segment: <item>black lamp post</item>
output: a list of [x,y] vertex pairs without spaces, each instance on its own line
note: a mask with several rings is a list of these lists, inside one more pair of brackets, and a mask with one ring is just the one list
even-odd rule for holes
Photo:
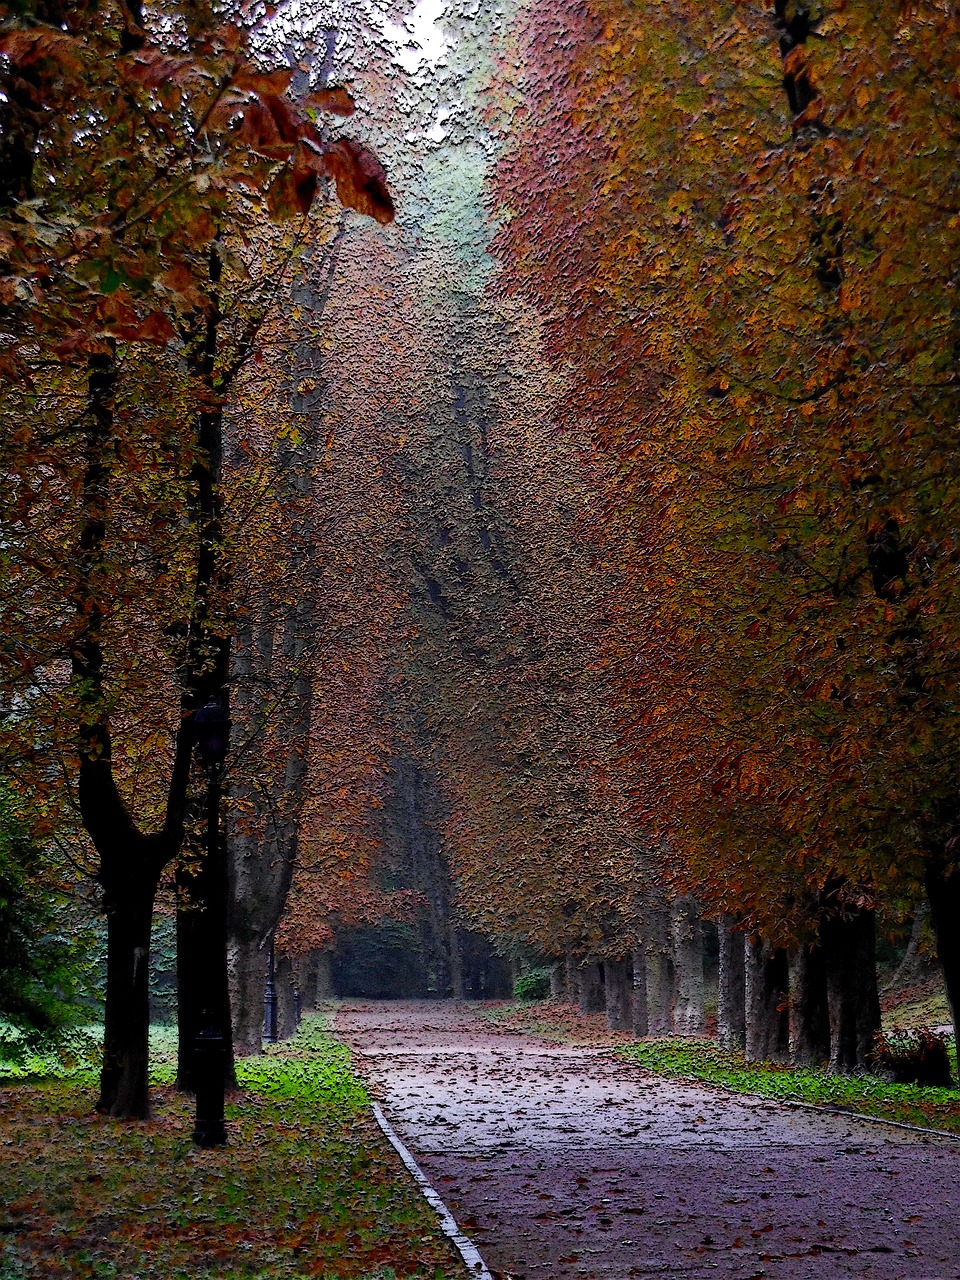
[[[207,811],[205,864],[202,875],[202,904],[208,917],[205,931],[211,951],[200,980],[215,985],[225,941],[226,883],[225,851],[221,845],[219,823],[222,789],[222,774],[229,741],[230,722],[222,702],[211,700],[197,712],[195,720],[197,751],[207,771]],[[194,1062],[196,1093],[196,1108],[193,1141],[202,1148],[224,1145],[227,1139],[224,1117],[226,1042],[223,1014],[215,986],[208,993],[194,1042]]]
[[264,1042],[271,1044],[278,1043],[278,998],[275,979],[275,942],[272,933],[268,943],[267,960],[267,974],[264,993]]

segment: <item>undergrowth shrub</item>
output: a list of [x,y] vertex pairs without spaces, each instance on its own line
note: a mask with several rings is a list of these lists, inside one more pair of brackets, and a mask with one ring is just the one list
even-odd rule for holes
[[551,969],[547,967],[539,967],[530,970],[516,978],[514,982],[513,994],[515,999],[528,1002],[547,999],[550,994],[550,985]]
[[872,1056],[872,1064],[895,1083],[910,1084],[949,1088],[952,1084],[950,1061],[946,1037],[928,1027],[921,1027],[913,1030],[895,1033],[890,1035],[878,1034]]

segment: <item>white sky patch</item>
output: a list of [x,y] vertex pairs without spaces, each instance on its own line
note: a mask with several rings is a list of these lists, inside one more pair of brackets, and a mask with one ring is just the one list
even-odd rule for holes
[[450,46],[438,22],[444,10],[444,0],[418,0],[417,5],[402,23],[397,24],[385,19],[383,26],[385,36],[393,46],[393,56],[407,74],[415,74],[425,63],[428,68],[441,61]]
[[439,143],[444,141],[447,136],[447,131],[444,127],[445,122],[453,113],[451,108],[441,107],[438,112],[437,116],[433,125],[425,134],[426,138]]

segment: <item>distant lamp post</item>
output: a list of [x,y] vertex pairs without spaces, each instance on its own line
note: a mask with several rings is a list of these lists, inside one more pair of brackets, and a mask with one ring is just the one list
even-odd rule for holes
[[[214,927],[214,921],[221,917],[226,908],[226,877],[225,852],[221,847],[219,823],[222,788],[222,772],[229,744],[230,719],[220,701],[211,700],[196,712],[195,727],[197,751],[208,773],[207,785],[206,864],[203,870],[203,908],[211,917],[206,931],[214,948],[220,940],[220,930]],[[226,1045],[225,1028],[221,1025],[222,1011],[216,1011],[216,999],[210,999],[204,1008],[194,1041],[194,1060],[196,1095],[196,1108],[193,1141],[199,1147],[223,1146],[227,1140],[224,1118],[224,1104],[226,1067]],[[210,981],[216,969],[212,955],[203,981]]]
[[264,1042],[274,1045],[278,1040],[278,1000],[275,977],[275,941],[272,933],[268,943],[267,958],[267,973],[264,992]]

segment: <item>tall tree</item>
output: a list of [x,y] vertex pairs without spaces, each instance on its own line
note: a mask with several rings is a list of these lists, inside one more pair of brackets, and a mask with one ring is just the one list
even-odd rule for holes
[[[322,177],[331,177],[342,200],[383,219],[393,216],[381,169],[365,148],[316,127],[311,109],[349,111],[348,99],[329,90],[297,103],[287,95],[291,72],[264,73],[247,57],[247,32],[229,24],[211,30],[206,7],[186,4],[155,15],[151,32],[139,10],[120,5],[50,16],[45,9],[9,16],[0,40],[7,84],[5,134],[31,164],[9,196],[2,223],[7,357],[31,399],[41,370],[46,394],[56,396],[58,379],[48,373],[51,355],[63,361],[66,389],[82,396],[82,409],[52,432],[33,413],[10,443],[12,473],[21,478],[13,519],[21,586],[40,577],[45,590],[40,606],[30,594],[18,606],[32,650],[27,661],[8,665],[11,697],[67,653],[73,675],[57,706],[43,707],[31,727],[42,731],[72,722],[77,807],[96,849],[108,920],[107,1011],[100,1108],[118,1116],[146,1114],[147,975],[152,907],[160,872],[182,845],[192,783],[195,715],[204,704],[224,700],[230,632],[228,558],[222,531],[222,403],[229,363],[245,358],[260,321],[244,315],[231,344],[223,344],[223,270],[231,264],[222,233],[256,217],[280,219],[307,213]],[[140,693],[156,713],[148,745],[162,753],[148,804],[142,804],[116,735]],[[146,433],[134,388],[124,384],[135,343],[165,347],[154,380]],[[66,496],[77,525],[38,572],[36,534],[43,539],[51,487]],[[151,635],[140,623],[145,546],[162,589],[145,592],[159,627]],[[145,474],[133,515],[121,503],[130,472]],[[150,653],[150,666],[137,672],[128,655]],[[115,551],[119,545],[139,570],[131,577]],[[37,468],[47,474],[39,492],[25,478]],[[72,618],[49,602],[59,594],[71,604]],[[137,520],[152,527],[144,545],[136,539]],[[141,628],[142,642],[129,645],[129,626]]]

